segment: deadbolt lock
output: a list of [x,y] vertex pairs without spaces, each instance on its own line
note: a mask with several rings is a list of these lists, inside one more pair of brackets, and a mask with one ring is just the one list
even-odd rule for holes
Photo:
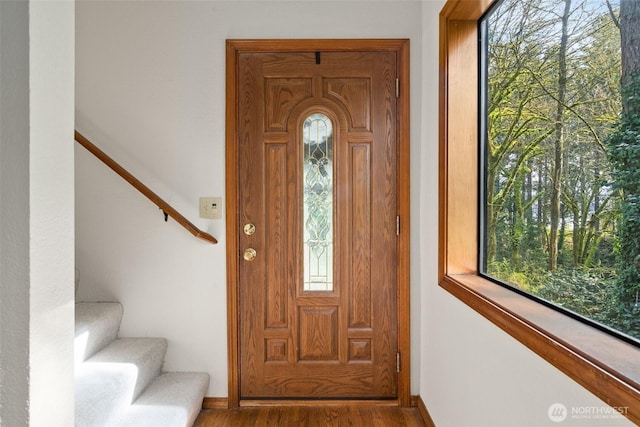
[[256,258],[257,254],[256,250],[252,248],[248,248],[246,249],[245,250],[243,256],[246,261],[252,261]]
[[256,229],[255,225],[251,223],[246,223],[248,224],[245,224],[243,229],[244,233],[245,234],[249,236],[254,234],[256,230]]

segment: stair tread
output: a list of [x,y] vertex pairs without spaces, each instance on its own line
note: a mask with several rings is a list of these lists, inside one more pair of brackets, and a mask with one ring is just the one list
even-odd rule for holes
[[77,303],[75,306],[75,363],[77,364],[87,359],[110,343],[117,337],[123,313],[122,305],[118,303]]
[[205,373],[191,372],[168,372],[160,375],[122,415],[120,419],[114,424],[120,427],[152,427],[159,426],[174,427],[192,426],[201,409],[203,399],[209,384],[209,375]]

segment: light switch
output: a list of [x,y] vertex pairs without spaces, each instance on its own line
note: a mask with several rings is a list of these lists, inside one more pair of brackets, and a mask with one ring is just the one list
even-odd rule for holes
[[202,197],[199,199],[200,210],[200,218],[217,219],[222,219],[222,197]]

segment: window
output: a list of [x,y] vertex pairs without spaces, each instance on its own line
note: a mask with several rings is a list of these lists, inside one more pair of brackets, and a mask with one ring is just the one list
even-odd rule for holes
[[304,269],[304,291],[333,291],[333,156],[333,126],[330,119],[325,114],[315,113],[306,118],[303,125],[303,175],[304,187],[303,192],[304,204],[303,227]]
[[640,423],[640,393],[637,388],[640,383],[640,348],[577,320],[558,311],[497,284],[483,276],[478,268],[481,264],[478,202],[479,192],[479,135],[478,116],[479,71],[478,22],[490,6],[491,1],[474,1],[448,0],[440,14],[440,183],[439,194],[440,218],[439,281],[441,286],[570,377],[612,406],[629,408],[626,415],[633,422]]
[[481,272],[526,294],[551,303],[555,307],[640,345],[640,286],[636,264],[633,260],[640,252],[630,257],[619,249],[640,248],[640,234],[626,232],[625,223],[639,215],[630,212],[624,216],[624,201],[638,192],[623,192],[620,180],[635,179],[616,172],[614,151],[619,143],[616,137],[622,111],[621,83],[620,0],[545,0],[538,2],[515,0],[499,0],[480,21],[482,59],[480,80],[483,84],[481,112],[482,182]]

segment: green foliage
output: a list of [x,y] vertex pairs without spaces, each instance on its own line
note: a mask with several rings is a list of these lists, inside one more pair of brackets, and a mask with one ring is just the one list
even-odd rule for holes
[[554,273],[548,273],[543,285],[538,290],[537,295],[560,306],[607,326],[623,332],[635,338],[640,340],[640,309],[631,305],[621,303],[618,298],[618,290],[615,270],[607,269],[561,269]]
[[523,263],[521,269],[516,269],[510,259],[504,259],[498,262],[493,262],[488,265],[487,269],[487,273],[494,277],[530,293],[536,294],[544,280],[546,273],[544,266],[544,262],[540,263]]
[[508,259],[503,261],[491,264],[488,270],[493,277],[497,277],[509,284],[557,305],[608,327],[615,329],[640,340],[640,306],[621,303],[618,298],[618,290],[615,269],[603,267],[597,268],[560,268],[553,273],[528,263],[522,271],[513,270],[513,265]]
[[547,273],[543,284],[538,291],[538,296],[555,303],[563,307],[590,318],[601,321],[606,320],[607,315],[612,309],[614,290],[611,271],[592,269],[561,269],[554,273]]

